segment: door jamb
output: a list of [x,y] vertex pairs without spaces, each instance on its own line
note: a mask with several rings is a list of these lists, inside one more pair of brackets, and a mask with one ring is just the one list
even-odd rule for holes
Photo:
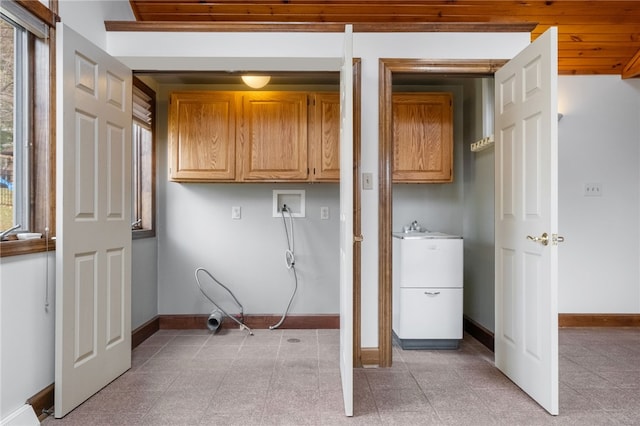
[[508,60],[495,60],[491,59],[483,60],[440,60],[380,58],[379,63],[379,204],[379,226],[378,230],[379,246],[379,261],[378,306],[379,330],[378,339],[379,367],[390,367],[392,363],[392,243],[391,239],[392,229],[392,188],[393,142],[392,119],[392,81],[394,73],[421,73],[433,75],[456,76],[485,76],[492,75]]
[[[361,161],[361,58],[353,58],[353,65],[353,169],[353,230],[354,236],[359,236],[362,234],[361,223],[361,204],[360,183]],[[362,367],[361,358],[361,242],[354,242],[353,253],[353,363],[354,367]]]

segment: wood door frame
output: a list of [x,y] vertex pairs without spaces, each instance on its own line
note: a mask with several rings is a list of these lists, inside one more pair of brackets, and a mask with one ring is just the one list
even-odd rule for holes
[[[353,231],[354,235],[359,236],[362,234],[360,181],[361,165],[361,58],[353,58],[353,115],[354,117],[353,126]],[[355,242],[353,249],[353,363],[354,367],[361,367],[361,262],[361,242]]]
[[379,191],[379,220],[378,233],[379,243],[378,270],[379,274],[378,287],[378,312],[379,324],[378,343],[379,367],[390,367],[392,363],[392,198],[393,135],[392,122],[392,82],[394,73],[420,73],[452,77],[461,76],[491,76],[508,60],[495,60],[491,59],[483,60],[431,60],[421,59],[379,58],[379,65]]

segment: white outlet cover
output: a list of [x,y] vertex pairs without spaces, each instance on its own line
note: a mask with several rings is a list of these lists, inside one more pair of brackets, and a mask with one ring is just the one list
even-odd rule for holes
[[328,220],[329,218],[329,207],[324,206],[320,208],[320,218],[323,220]]
[[585,183],[584,186],[584,196],[587,197],[601,197],[602,195],[602,184],[597,182],[591,182],[589,183]]

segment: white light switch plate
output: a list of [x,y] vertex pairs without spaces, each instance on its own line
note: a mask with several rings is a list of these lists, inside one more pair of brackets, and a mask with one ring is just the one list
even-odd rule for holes
[[239,206],[232,206],[231,211],[231,218],[234,219],[241,219],[241,207]]
[[372,173],[362,173],[362,185],[364,190],[372,190],[373,188],[373,177]]

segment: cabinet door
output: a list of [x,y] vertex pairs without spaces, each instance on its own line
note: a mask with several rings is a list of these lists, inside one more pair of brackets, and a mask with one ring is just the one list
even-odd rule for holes
[[463,289],[441,288],[417,288],[413,289],[400,289],[399,325],[396,334],[402,339],[461,339],[463,335]]
[[435,93],[393,93],[393,182],[451,182],[453,178],[452,94],[445,92]]
[[235,136],[236,116],[235,95],[230,92],[173,92],[170,99],[170,114],[169,135],[171,148],[170,179],[176,181],[191,181],[234,180],[236,176],[235,163]]
[[243,94],[243,104],[241,134],[242,155],[243,159],[243,180],[265,180],[269,181],[288,180],[306,180],[308,175],[307,126],[307,97],[306,93],[288,92],[256,92]]
[[394,278],[397,278],[397,285],[402,288],[415,287],[463,287],[463,239],[402,239],[399,245],[399,250],[392,252],[399,270],[393,270]]
[[340,98],[338,93],[318,93],[314,95],[314,101],[312,110],[310,114],[310,139],[309,147],[311,151],[311,179],[317,181],[339,181],[340,175],[340,160],[339,156],[340,150],[339,138],[340,134]]

